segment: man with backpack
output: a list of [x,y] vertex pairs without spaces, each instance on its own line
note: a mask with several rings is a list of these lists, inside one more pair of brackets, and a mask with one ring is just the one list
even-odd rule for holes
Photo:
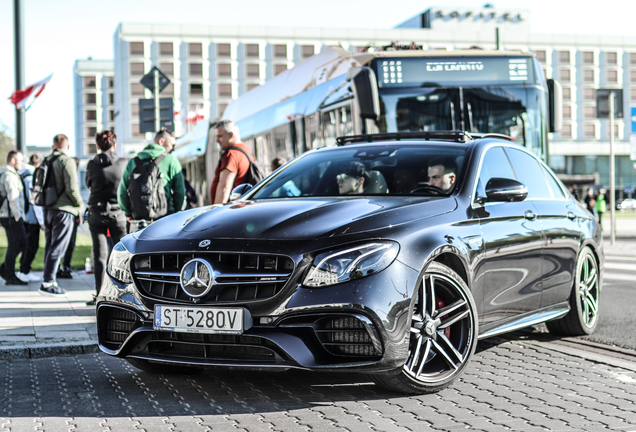
[[73,159],[66,154],[70,146],[67,136],[63,134],[57,134],[53,140],[53,150],[34,172],[30,198],[31,204],[42,205],[44,212],[44,218],[46,243],[44,255],[44,267],[43,282],[39,290],[39,294],[51,296],[66,296],[66,291],[57,285],[56,276],[60,261],[68,247],[76,217],[82,214],[84,205],[80,194],[76,163]]
[[256,161],[249,147],[240,141],[239,127],[232,121],[228,120],[222,120],[216,124],[216,140],[220,147],[222,154],[218,166],[216,167],[215,174],[210,190],[210,201],[212,204],[228,202],[232,189],[237,186],[244,183],[250,183],[254,185],[260,181],[263,177],[262,170]]
[[166,147],[174,145],[174,132],[162,128],[156,135],[153,143],[149,144],[132,159],[127,164],[117,191],[117,198],[120,209],[124,211],[128,221],[135,220],[144,220],[150,222],[181,210],[185,199],[185,190],[181,165],[175,157],[167,153]]

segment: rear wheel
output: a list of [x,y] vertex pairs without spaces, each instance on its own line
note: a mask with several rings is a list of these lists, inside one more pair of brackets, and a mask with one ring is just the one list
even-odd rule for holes
[[437,392],[450,385],[462,374],[475,350],[478,336],[478,324],[475,303],[467,286],[458,274],[445,265],[434,262],[427,269],[415,296],[409,335],[409,348],[407,360],[402,368],[389,374],[381,375],[370,375],[376,384],[393,391],[416,394]]
[[576,264],[575,277],[572,290],[570,297],[570,312],[562,318],[547,322],[546,325],[549,331],[556,335],[566,335],[570,336],[585,335],[591,335],[595,330],[598,323],[598,309],[600,294],[600,287],[598,265],[595,256],[589,247],[584,247],[580,253]]
[[195,374],[200,372],[200,369],[184,366],[152,362],[144,359],[130,358],[125,359],[133,366],[148,373],[171,374]]

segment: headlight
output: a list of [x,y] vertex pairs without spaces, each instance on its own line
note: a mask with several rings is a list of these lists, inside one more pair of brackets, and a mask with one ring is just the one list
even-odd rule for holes
[[113,247],[107,267],[107,271],[110,276],[119,281],[126,284],[129,284],[133,282],[131,274],[129,270],[129,266],[131,255],[126,249],[120,241]]
[[308,274],[303,281],[303,285],[310,287],[328,286],[371,275],[383,270],[393,262],[399,251],[399,247],[397,243],[385,241],[379,241],[336,251],[330,251],[316,256]]

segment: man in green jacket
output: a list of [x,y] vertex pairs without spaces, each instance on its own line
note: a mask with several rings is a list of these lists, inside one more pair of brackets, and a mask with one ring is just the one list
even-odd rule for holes
[[75,161],[65,153],[69,150],[69,142],[67,136],[63,134],[57,134],[53,140],[53,151],[46,159],[56,158],[52,165],[53,169],[56,190],[59,198],[55,203],[49,206],[43,207],[46,243],[44,255],[44,267],[43,282],[39,290],[39,294],[51,296],[66,296],[66,291],[57,285],[56,276],[60,261],[68,246],[71,236],[75,218],[81,216],[84,205],[80,194]]
[[[166,155],[158,165],[159,170],[161,171],[165,194],[168,206],[168,215],[182,210],[185,197],[185,188],[180,161],[166,151],[166,147],[174,146],[174,134],[167,129],[163,129],[156,134],[154,143],[149,144],[141,151],[136,155],[144,164],[162,155]],[[132,215],[130,199],[128,192],[129,181],[132,173],[135,168],[135,162],[132,158],[128,163],[123,174],[117,193],[118,201],[120,207],[126,215],[128,221],[130,222]]]

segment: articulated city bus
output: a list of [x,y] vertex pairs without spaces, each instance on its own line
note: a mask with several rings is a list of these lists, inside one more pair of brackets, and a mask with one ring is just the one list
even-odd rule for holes
[[[334,144],[337,136],[383,132],[461,130],[476,134],[494,133],[507,135],[547,161],[548,155],[548,132],[559,130],[561,121],[561,92],[558,83],[545,79],[539,63],[532,53],[517,51],[486,51],[478,50],[452,51],[391,50],[355,54],[339,48],[325,48],[322,52],[273,78],[263,85],[246,93],[229,104],[222,118],[235,121],[239,126],[242,140],[253,149],[255,155],[266,168],[273,157],[283,157],[288,160],[310,149]],[[207,157],[206,177],[210,178],[218,152]]]

